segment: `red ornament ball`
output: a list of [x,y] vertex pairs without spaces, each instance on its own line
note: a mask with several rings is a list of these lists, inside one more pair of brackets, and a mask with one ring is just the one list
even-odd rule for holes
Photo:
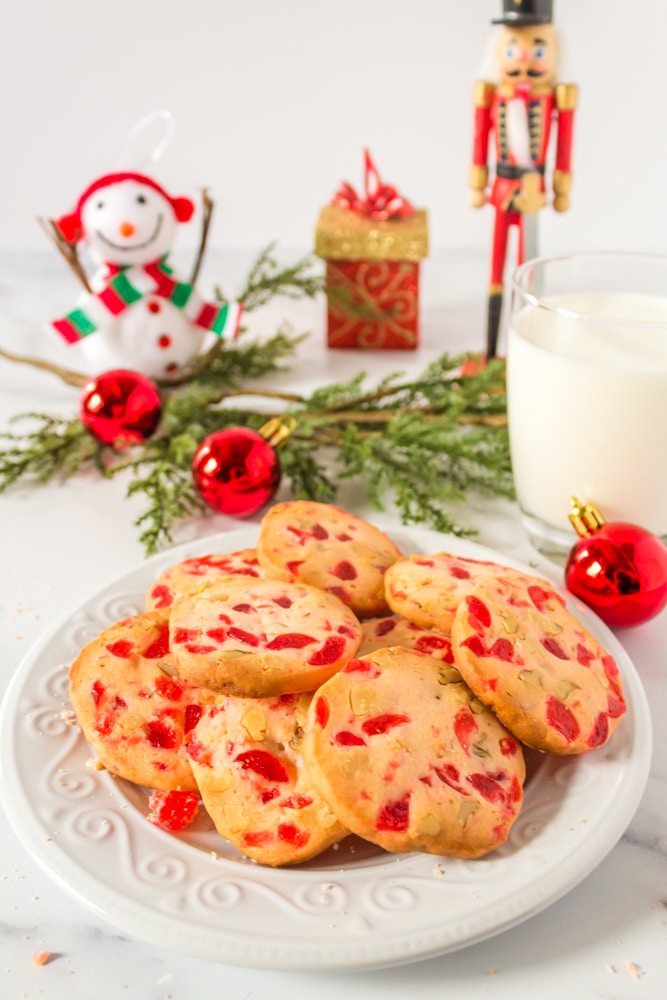
[[267,504],[275,494],[281,479],[280,463],[275,449],[256,431],[241,427],[230,427],[209,435],[198,448],[193,460],[193,475],[199,492],[204,500],[216,511],[235,517],[251,516]]
[[152,435],[159,423],[162,409],[159,393],[153,382],[142,374],[130,370],[118,369],[103,373],[91,379],[85,386],[80,397],[79,416],[86,427],[101,443],[121,448],[142,442]]
[[627,523],[616,522],[603,524],[574,545],[568,557],[565,572],[566,583],[569,590],[587,604],[611,627],[624,627],[640,624],[658,614],[667,603],[667,547],[654,535],[639,526]]

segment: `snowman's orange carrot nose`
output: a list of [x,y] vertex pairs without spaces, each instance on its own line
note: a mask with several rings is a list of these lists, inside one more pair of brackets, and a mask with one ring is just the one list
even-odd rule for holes
[[136,230],[134,225],[126,221],[120,223],[119,229],[120,233],[123,237],[130,237],[134,234]]

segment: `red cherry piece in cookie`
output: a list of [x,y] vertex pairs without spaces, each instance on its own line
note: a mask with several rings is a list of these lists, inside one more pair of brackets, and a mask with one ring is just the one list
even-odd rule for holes
[[[320,688],[310,709],[303,754],[316,786],[344,825],[360,836],[390,851],[419,851],[463,857],[479,857],[504,842],[520,807],[525,769],[521,749],[495,717],[474,697],[456,670],[427,655],[398,646],[380,648],[344,668]],[[350,669],[366,662],[373,670]]]
[[349,581],[356,579],[358,575],[356,570],[350,562],[346,560],[342,560],[332,568],[332,574],[342,580]]
[[568,743],[572,743],[580,734],[580,727],[572,711],[554,697],[550,696],[547,700],[546,713],[548,723],[564,737]]
[[479,599],[475,597],[465,597],[469,612],[469,620],[472,627],[477,629],[480,625],[483,628],[488,628],[491,623],[491,616],[488,607]]
[[[603,745],[610,737],[625,710],[617,667],[612,658],[567,609],[562,599],[545,580],[533,580],[508,568],[505,572],[477,578],[456,614],[452,631],[453,648],[457,667],[480,701],[490,707],[518,739],[535,749],[564,754],[582,754]],[[616,717],[609,709],[609,696],[618,697],[619,713]]]
[[289,778],[287,770],[277,757],[263,750],[252,750],[237,755],[234,759],[243,769],[251,770],[260,775],[268,781],[287,782]]
[[249,697],[267,697],[313,690],[350,660],[357,651],[361,638],[361,628],[354,614],[334,597],[308,586],[269,580],[242,580],[236,577],[227,577],[207,585],[204,591],[181,599],[172,606],[170,618],[172,644],[180,678],[213,690]]
[[195,792],[172,791],[168,792],[152,791],[149,800],[149,811],[147,817],[148,821],[154,825],[171,832],[180,831],[188,827],[196,817],[201,801],[199,794]]
[[388,802],[383,805],[378,814],[375,828],[379,831],[403,832],[408,829],[409,821],[409,810],[410,792],[406,792],[404,796],[400,799]]
[[387,608],[384,595],[384,573],[400,556],[399,550],[384,533],[374,526],[334,506],[307,501],[293,501],[273,506],[262,521],[258,551],[260,562],[267,573],[278,579],[297,580],[333,594],[350,607],[359,617],[364,618],[383,613]]
[[315,638],[308,635],[296,633],[287,633],[277,636],[267,644],[267,649],[271,650],[288,649],[301,649],[316,642]]
[[339,660],[343,654],[346,647],[345,638],[341,636],[334,636],[327,638],[321,648],[308,659],[308,663],[317,666],[326,666]]
[[112,655],[124,659],[130,658],[133,650],[133,643],[129,641],[120,639],[107,644],[106,648]]
[[296,696],[250,699],[234,697],[223,698],[219,705],[205,712],[188,744],[194,772],[207,810],[220,834],[246,855],[264,864],[275,865],[294,864],[314,856],[347,833],[317,790],[302,759],[302,741],[311,695]]
[[407,715],[403,715],[387,713],[365,720],[362,724],[362,729],[365,734],[372,736],[380,734],[384,734],[398,726],[401,726],[411,721]]
[[460,709],[454,718],[453,725],[454,733],[459,744],[466,754],[470,756],[471,746],[474,735],[477,733],[479,728],[475,718],[469,708],[465,707]]
[[325,726],[329,718],[330,713],[328,703],[325,698],[321,697],[316,698],[315,710],[315,714],[317,722],[321,728]]
[[366,746],[366,740],[360,736],[348,731],[338,731],[333,738],[333,742],[338,746]]

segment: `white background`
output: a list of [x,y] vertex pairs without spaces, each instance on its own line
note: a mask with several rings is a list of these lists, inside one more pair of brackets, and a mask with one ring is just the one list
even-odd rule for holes
[[[2,14],[4,43],[0,71],[3,149],[0,158],[0,247],[42,246],[44,238],[34,221],[35,213],[57,215],[71,209],[80,191],[96,176],[114,168],[118,151],[132,123],[154,107],[166,106],[177,116],[178,132],[159,174],[178,194],[208,183],[219,203],[212,243],[224,247],[258,246],[278,237],[287,246],[309,247],[317,212],[341,180],[361,181],[361,147],[369,144],[385,177],[431,211],[432,245],[487,250],[492,210],[475,212],[467,206],[467,178],[472,132],[471,89],[490,33],[489,20],[501,11],[501,0],[156,0],[25,0],[7,3]],[[581,108],[575,128],[575,181],[572,210],[565,218],[547,210],[540,216],[542,252],[600,248],[665,251],[665,122],[667,5],[654,0],[555,0],[555,19],[564,36],[563,77],[581,85]],[[195,238],[183,233],[182,245]]]

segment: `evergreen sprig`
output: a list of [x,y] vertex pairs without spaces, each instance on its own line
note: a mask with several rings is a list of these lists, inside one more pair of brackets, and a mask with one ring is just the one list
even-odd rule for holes
[[[236,298],[244,306],[244,312],[248,313],[267,304],[270,300],[279,295],[291,299],[313,298],[324,289],[324,277],[311,271],[313,260],[312,255],[306,255],[292,264],[284,266],[279,263],[274,254],[276,243],[271,243],[261,251],[247,276],[244,286]],[[215,289],[215,294],[218,301],[223,303],[229,301],[219,285]]]
[[[370,500],[381,509],[392,499],[404,523],[425,523],[442,531],[465,534],[470,530],[456,519],[450,508],[470,491],[509,498],[513,492],[506,422],[505,371],[502,360],[482,366],[472,356],[441,356],[414,379],[395,373],[370,386],[363,372],[305,395],[252,384],[286,367],[302,339],[283,326],[268,340],[220,343],[185,377],[163,386],[163,416],[158,432],[146,442],[121,453],[96,441],[78,420],[33,413],[16,418],[30,421],[27,431],[2,435],[8,444],[0,450],[0,493],[21,482],[45,483],[69,477],[90,466],[107,478],[123,473],[129,476],[128,496],[142,496],[146,505],[136,521],[146,553],[152,553],[171,540],[174,524],[204,509],[193,480],[191,466],[196,449],[207,434],[235,424],[259,430],[270,415],[295,417],[296,429],[280,448],[281,466],[295,496],[329,503],[335,498],[340,481],[353,478],[363,480]],[[269,248],[262,252],[248,277],[243,295],[254,308],[278,292],[296,297],[317,294],[319,279],[308,279],[306,259],[280,270]],[[272,403],[270,410],[247,403],[252,397]]]

